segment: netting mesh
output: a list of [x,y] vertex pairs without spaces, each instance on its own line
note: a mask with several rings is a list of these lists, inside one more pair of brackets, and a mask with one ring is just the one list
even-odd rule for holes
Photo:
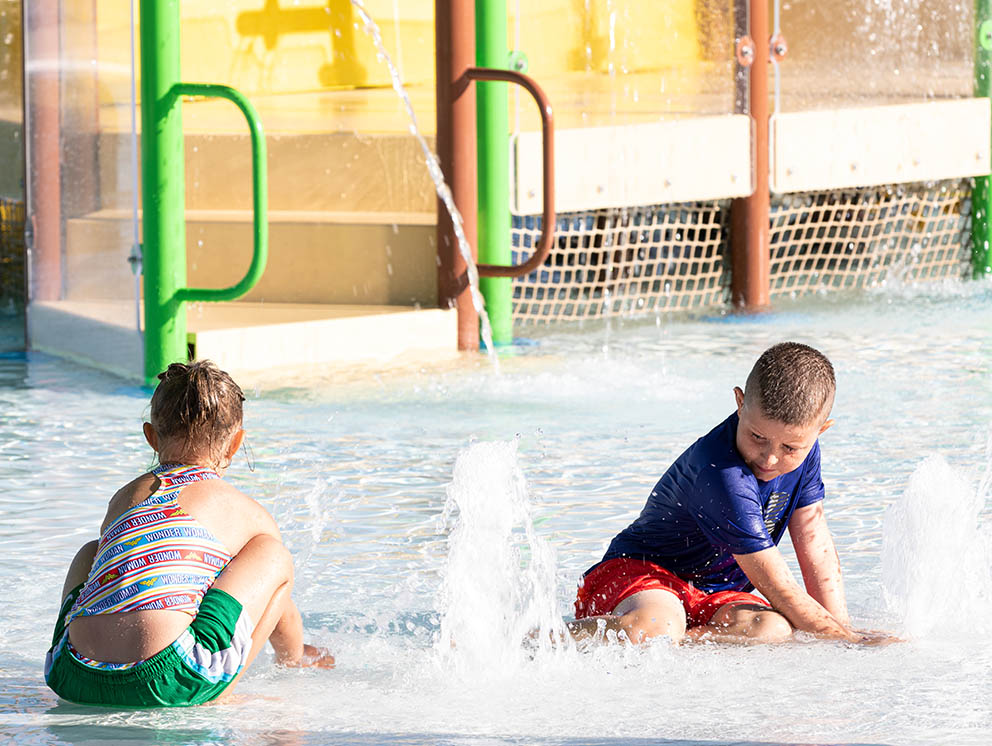
[[0,302],[4,307],[12,305],[22,307],[24,303],[25,253],[24,235],[25,219],[25,206],[23,202],[0,198]]
[[[520,321],[578,319],[701,308],[723,303],[727,285],[726,244],[726,204],[717,201],[666,205],[654,205],[619,209],[613,208],[561,214],[557,218],[555,243],[544,266],[513,283],[514,319]],[[539,216],[514,216],[512,232],[513,261],[518,264],[527,258],[540,239],[542,221]]]
[[[513,283],[514,320],[520,323],[692,310],[725,305],[729,299],[729,201],[721,201],[592,210],[558,215],[556,241],[544,266]],[[873,287],[894,276],[908,282],[966,276],[970,257],[970,179],[871,187],[773,196],[770,213],[771,297],[844,289]],[[540,238],[541,219],[537,216],[514,216],[512,234],[514,264],[526,260]]]
[[964,276],[968,271],[970,255],[970,204],[971,180],[963,180],[794,194],[773,198],[771,210],[771,297],[829,290],[873,287],[894,276],[904,281],[920,281]]

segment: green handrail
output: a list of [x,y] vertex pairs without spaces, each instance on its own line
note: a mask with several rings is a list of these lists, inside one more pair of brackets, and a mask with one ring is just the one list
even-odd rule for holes
[[[185,303],[189,301],[213,301],[232,300],[248,292],[258,281],[266,265],[268,236],[267,221],[266,151],[263,132],[256,112],[242,94],[226,86],[180,82],[180,25],[179,0],[140,0],[142,161],[142,221],[144,320],[144,378],[146,385],[154,386],[158,375],[171,363],[188,359],[188,348]],[[229,99],[243,111],[250,127],[253,159],[254,250],[251,265],[245,277],[233,287],[216,289],[186,288],[184,141],[181,116],[182,95],[219,97]]]
[[268,242],[267,195],[267,152],[264,134],[258,114],[248,99],[236,89],[220,84],[178,83],[172,88],[177,95],[219,98],[227,99],[239,107],[246,119],[250,130],[252,158],[253,200],[253,254],[250,266],[245,276],[236,284],[227,288],[178,288],[175,297],[181,301],[205,301],[210,302],[234,300],[250,291],[259,281],[267,263]]

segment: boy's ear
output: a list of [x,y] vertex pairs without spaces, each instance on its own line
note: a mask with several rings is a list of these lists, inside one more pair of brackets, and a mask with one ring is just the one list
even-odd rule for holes
[[818,434],[821,434],[831,427],[835,421],[832,419],[827,419],[821,426]]
[[154,451],[158,452],[158,438],[157,434],[152,426],[148,421],[143,424],[143,433],[147,442],[151,446]]
[[734,393],[738,411],[742,408],[744,400],[744,392],[740,387],[734,386]]

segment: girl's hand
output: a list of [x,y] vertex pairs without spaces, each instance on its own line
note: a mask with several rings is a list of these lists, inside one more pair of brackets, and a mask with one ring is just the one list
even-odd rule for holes
[[307,644],[303,644],[303,654],[297,666],[302,667],[332,668],[335,667],[335,659],[329,650]]

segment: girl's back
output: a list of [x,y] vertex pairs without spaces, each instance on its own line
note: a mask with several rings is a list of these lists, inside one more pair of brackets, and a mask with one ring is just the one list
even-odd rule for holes
[[89,579],[70,615],[69,640],[80,655],[99,661],[120,663],[146,659],[173,641],[192,622],[204,591],[249,538],[259,532],[258,519],[269,518],[256,503],[219,479],[213,469],[166,465],[125,485],[111,500],[101,531],[101,540]]

